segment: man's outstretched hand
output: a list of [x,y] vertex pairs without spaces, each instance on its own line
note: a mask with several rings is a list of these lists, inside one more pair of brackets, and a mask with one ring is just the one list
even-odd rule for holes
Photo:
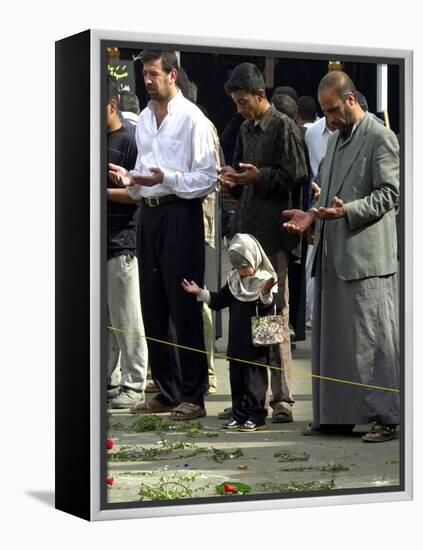
[[229,188],[239,185],[245,186],[250,185],[256,182],[260,174],[258,168],[251,164],[247,163],[239,163],[239,167],[244,170],[240,172],[235,171],[231,166],[225,166],[218,170],[219,174],[219,180],[224,187]]
[[313,208],[311,209],[315,216],[323,220],[330,220],[345,217],[346,215],[346,210],[345,203],[339,198],[335,196],[332,200],[330,207],[324,208],[326,207],[321,207],[317,209]]
[[126,187],[130,186],[134,184],[133,176],[130,172],[123,167],[109,163],[108,167],[109,169],[108,174],[111,180],[117,185],[121,187]]
[[284,210],[282,213],[283,216],[290,218],[288,222],[283,223],[283,227],[290,233],[302,234],[314,223],[315,219],[314,215],[309,212],[305,212],[301,210],[297,209],[292,209],[290,210]]
[[123,167],[109,163],[108,167],[109,171],[108,173],[111,180],[117,185],[121,187],[128,187],[136,184],[147,187],[151,187],[163,182],[164,174],[160,168],[154,167],[149,168],[151,175],[149,176],[134,176]]

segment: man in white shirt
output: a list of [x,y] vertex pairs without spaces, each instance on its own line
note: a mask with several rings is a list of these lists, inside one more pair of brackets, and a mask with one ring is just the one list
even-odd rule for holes
[[[201,198],[214,190],[217,176],[213,142],[208,122],[200,110],[183,96],[176,84],[178,62],[174,52],[162,52],[144,51],[141,56],[145,85],[151,100],[140,116],[136,132],[138,154],[135,169],[130,172],[116,165],[109,165],[109,173],[114,182],[127,187],[131,198],[141,201],[141,207],[137,246],[139,253],[141,300],[153,379],[159,389],[157,396],[148,403],[141,404],[130,410],[136,413],[152,413],[172,411],[172,420],[188,420],[205,415],[204,396],[208,387],[207,361],[206,355],[190,349],[204,351],[204,341],[201,305],[183,290],[180,282],[184,279],[204,282],[204,230]],[[171,334],[175,336],[175,348],[166,344]]]
[[[312,180],[313,182],[318,174],[319,165],[325,155],[329,136],[332,134],[332,130],[328,127],[326,116],[323,116],[307,128],[305,135],[305,140],[308,150]],[[311,276],[312,263],[313,257],[313,245],[309,244],[307,249],[306,268],[306,310],[305,319],[307,328],[312,328],[312,323],[313,300],[314,290],[314,280]]]
[[332,132],[327,124],[326,117],[323,116],[307,128],[305,135],[305,141],[308,149],[310,161],[310,165],[312,172],[312,176],[314,179],[318,172],[319,165],[326,152],[327,143],[328,139]]

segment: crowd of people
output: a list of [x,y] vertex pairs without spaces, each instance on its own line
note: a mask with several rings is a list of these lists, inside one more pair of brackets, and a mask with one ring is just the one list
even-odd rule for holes
[[[228,355],[232,405],[220,413],[225,429],[253,432],[266,429],[267,400],[271,409],[271,422],[293,422],[291,328],[312,327],[313,421],[303,431],[304,435],[351,432],[356,425],[373,423],[362,439],[367,442],[387,441],[397,436],[399,421],[399,354],[396,217],[399,201],[399,154],[397,136],[363,106],[363,98],[348,75],[338,70],[324,75],[316,92],[323,116],[319,118],[313,97],[300,96],[289,86],[276,88],[269,100],[262,72],[253,63],[241,63],[233,69],[224,87],[238,111],[220,137],[204,109],[196,105],[197,88],[180,65],[174,51],[144,51],[140,56],[149,103],[140,113],[136,94],[120,91],[112,78],[108,77],[107,122],[108,168],[107,250],[107,302],[110,328],[107,366],[109,408],[129,408],[134,415],[168,412],[175,422],[206,416],[205,395],[216,390],[213,355],[216,326],[211,313],[229,307]],[[220,189],[226,189],[237,201],[228,253],[231,268],[224,282],[220,284]],[[278,313],[284,334],[281,343],[258,346],[252,345],[251,318]],[[146,389],[156,392],[152,399],[145,400]],[[151,371],[152,382],[147,386],[147,370]]]

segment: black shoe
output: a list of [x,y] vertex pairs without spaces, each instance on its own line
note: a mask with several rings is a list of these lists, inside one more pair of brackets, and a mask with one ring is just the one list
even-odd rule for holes
[[249,432],[262,431],[267,430],[267,426],[265,423],[261,424],[258,424],[250,420],[248,420],[238,428],[239,431],[244,432]]
[[224,429],[232,430],[236,430],[244,424],[240,423],[234,419],[231,420],[223,424],[222,427]]

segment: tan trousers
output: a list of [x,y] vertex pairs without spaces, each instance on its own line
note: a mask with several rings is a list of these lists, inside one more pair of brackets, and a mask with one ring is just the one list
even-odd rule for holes
[[214,332],[212,316],[212,312],[208,305],[203,301],[203,308],[202,313],[203,317],[204,337],[207,354],[208,371],[209,385],[215,387],[217,386],[217,381],[215,372],[214,357]]
[[284,250],[268,256],[278,276],[278,293],[276,302],[277,312],[283,316],[283,330],[284,340],[282,344],[277,344],[270,347],[270,364],[283,370],[270,369],[270,386],[271,396],[269,402],[270,406],[275,410],[292,405],[294,402],[291,391],[292,377],[292,362],[291,347],[289,327],[289,299],[288,276],[288,255]]

